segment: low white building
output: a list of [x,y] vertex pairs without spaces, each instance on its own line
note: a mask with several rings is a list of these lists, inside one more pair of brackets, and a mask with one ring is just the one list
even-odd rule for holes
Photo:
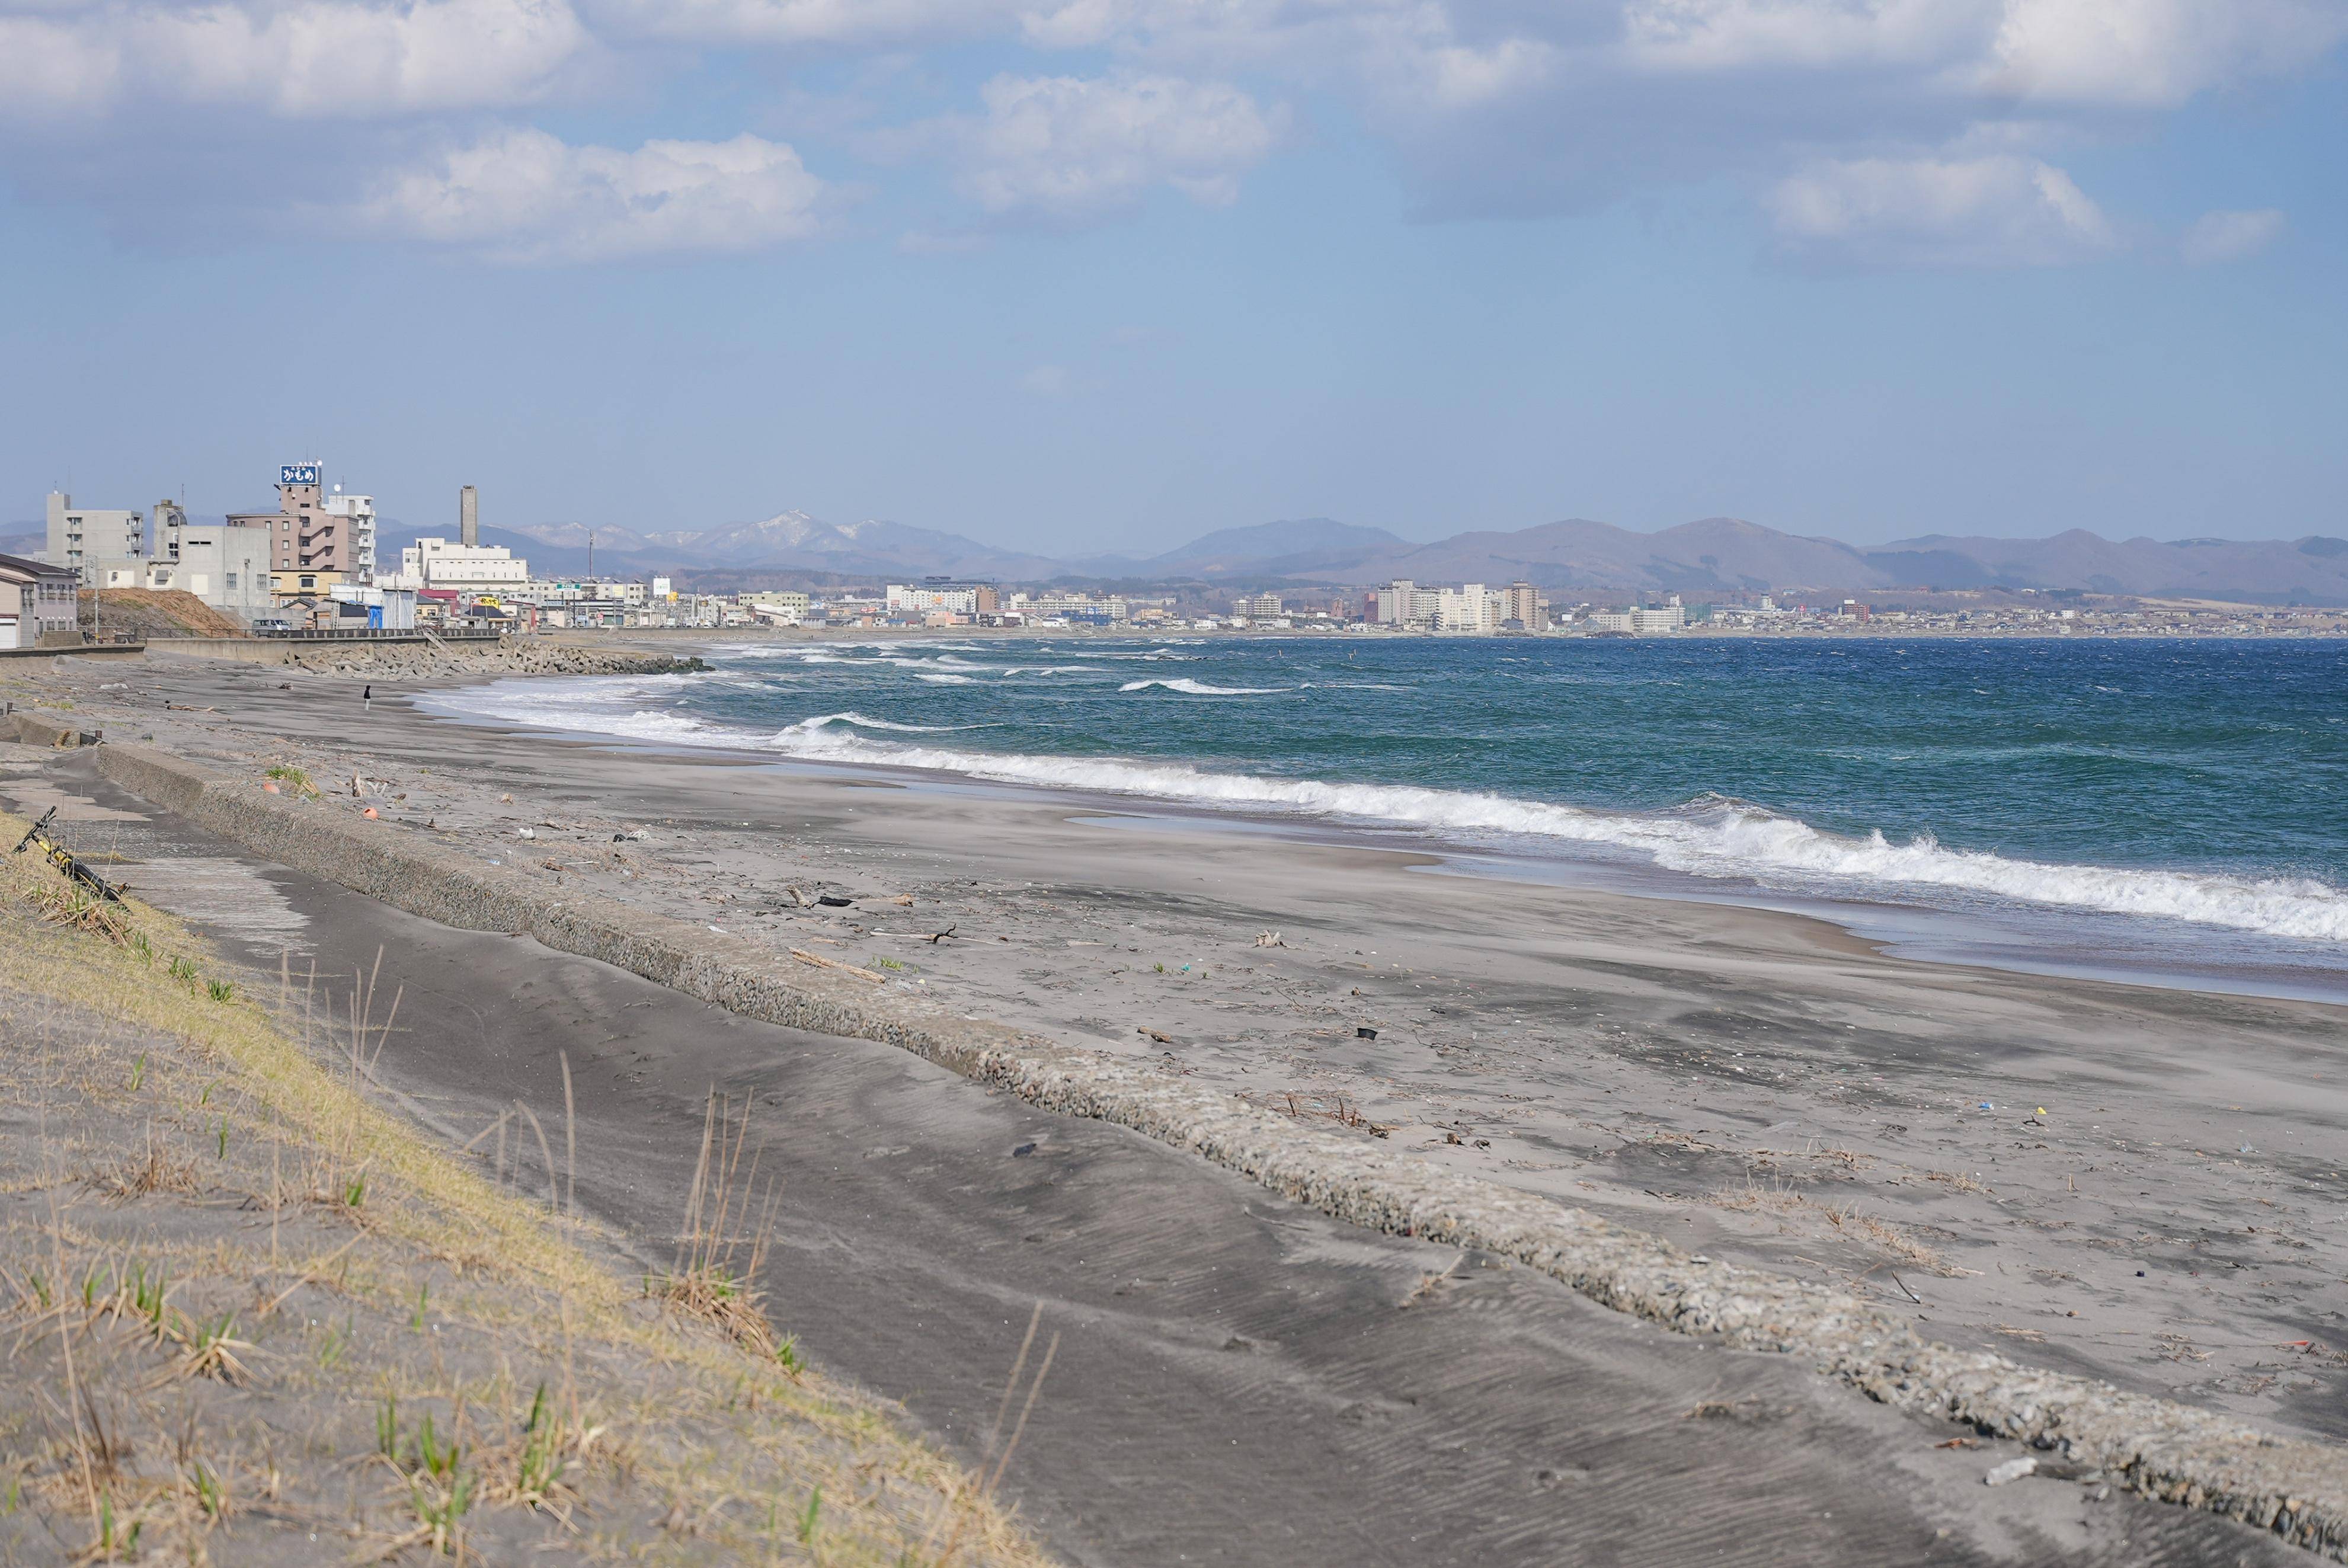
[[396,578],[382,577],[383,585],[420,590],[437,590],[478,593],[520,593],[530,582],[526,560],[514,557],[507,547],[469,545],[436,536],[426,536],[403,549],[401,567]]

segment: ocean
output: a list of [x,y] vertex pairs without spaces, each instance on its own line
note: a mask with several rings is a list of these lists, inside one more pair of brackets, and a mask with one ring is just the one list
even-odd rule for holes
[[1452,850],[1461,868],[1805,910],[1924,953],[2025,967],[2137,975],[2333,997],[2348,995],[2348,644],[2272,640],[1550,640],[1335,637],[923,640],[720,647],[710,676],[518,680],[433,694],[426,705],[448,716],[674,745],[747,748],[808,762],[925,769],[971,779],[1113,795],[1300,830],[1374,835]]

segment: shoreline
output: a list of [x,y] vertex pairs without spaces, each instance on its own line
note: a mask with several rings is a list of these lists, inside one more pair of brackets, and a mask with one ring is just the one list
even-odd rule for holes
[[[1631,847],[1532,840],[1518,845],[1483,842],[1437,825],[1350,817],[1335,811],[1121,791],[1114,788],[992,777],[980,771],[880,759],[806,757],[732,740],[697,741],[571,727],[557,714],[537,721],[452,711],[426,700],[418,707],[436,720],[467,728],[673,757],[724,757],[788,774],[804,769],[869,778],[916,789],[973,791],[1056,802],[1075,812],[1103,814],[1142,832],[1154,821],[1243,834],[1264,834],[1292,842],[1429,855],[1442,863],[1430,871],[1504,884],[1551,885],[1610,896],[1730,907],[1825,923],[1884,954],[1927,964],[2181,991],[2348,1006],[2348,955],[2335,961],[2315,942],[2176,917],[2128,914],[1999,894],[1972,908],[1952,906],[1967,890],[1938,889],[1944,900],[1900,896],[1903,889],[1935,884],[1891,882],[1847,894],[1776,888],[1751,875],[1715,876],[1664,867]],[[520,673],[437,680],[417,689],[443,691],[534,676]],[[1085,758],[1058,759],[1173,769],[1194,767],[1173,758]],[[2214,945],[2245,950],[2195,964],[2189,954]],[[2045,861],[2048,870],[2094,872],[2111,868]],[[2108,925],[2108,942],[2088,941],[2078,928]],[[2282,951],[2262,961],[2251,948],[2271,942]],[[2158,874],[2191,874],[2152,866],[2120,869]],[[1204,778],[1241,777],[1201,768]]]

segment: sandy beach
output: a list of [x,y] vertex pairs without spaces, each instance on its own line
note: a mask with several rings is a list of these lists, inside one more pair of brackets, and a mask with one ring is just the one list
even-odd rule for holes
[[[380,683],[371,714],[352,681],[192,661],[151,660],[129,689],[103,692],[98,671],[41,672],[38,686],[98,726],[233,769],[301,767],[324,790],[471,853],[602,895],[870,970],[933,1006],[1138,1058],[1292,1114],[1588,1208],[1713,1254],[1849,1288],[1914,1313],[1921,1331],[2311,1435],[2348,1436],[2348,1242],[2341,1235],[2343,1010],[2326,1005],[2008,973],[1889,957],[1830,923],[1776,913],[1452,874],[1428,851],[1313,841],[1076,797],[555,738],[430,719]],[[253,921],[269,919],[266,886],[244,889]]]

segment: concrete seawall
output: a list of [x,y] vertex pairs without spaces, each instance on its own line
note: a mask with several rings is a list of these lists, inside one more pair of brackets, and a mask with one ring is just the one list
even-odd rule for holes
[[[1313,1129],[1120,1058],[1056,1045],[996,1024],[957,1017],[922,998],[809,966],[702,925],[554,892],[530,872],[482,864],[388,823],[369,822],[334,804],[289,800],[149,748],[108,744],[97,757],[106,777],[270,858],[452,927],[526,934],[550,947],[605,962],[750,1018],[896,1045],[1048,1109],[1112,1121],[1228,1167],[1295,1201],[1355,1223],[1484,1250],[1537,1268],[1605,1305],[1736,1348],[1793,1355],[1879,1400],[2018,1439],[2128,1491],[2236,1518],[2337,1561],[2348,1561],[2348,1452],[2324,1443],[2266,1437],[2231,1418],[1921,1339],[1911,1323],[1850,1295],[1688,1254],[1670,1243],[1529,1193],[1460,1174],[1371,1143]],[[35,744],[56,744],[57,721],[20,716],[17,730]]]

